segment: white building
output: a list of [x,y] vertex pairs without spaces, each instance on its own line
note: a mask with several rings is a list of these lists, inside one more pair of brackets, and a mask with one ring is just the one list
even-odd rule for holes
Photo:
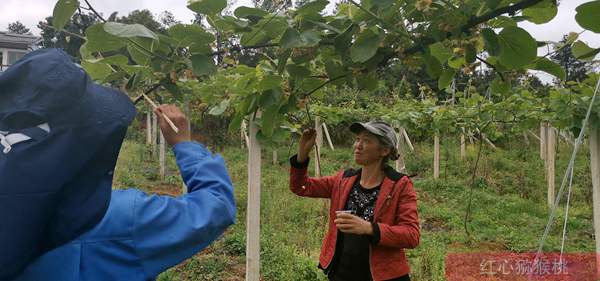
[[0,31],[0,71],[4,71],[8,67],[13,64],[27,53],[33,50],[37,49],[43,38],[31,35],[16,34],[5,32]]

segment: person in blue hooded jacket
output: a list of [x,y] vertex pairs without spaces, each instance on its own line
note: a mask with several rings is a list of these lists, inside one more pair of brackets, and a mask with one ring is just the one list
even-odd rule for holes
[[[36,281],[41,280],[73,281],[78,280],[153,280],[162,272],[199,252],[224,233],[227,227],[235,222],[236,210],[232,184],[222,158],[210,152],[204,145],[191,141],[185,115],[175,105],[162,105],[155,109],[165,141],[172,146],[181,175],[187,187],[187,193],[178,197],[149,195],[137,189],[111,190],[113,170],[127,128],[135,114],[135,107],[127,96],[115,90],[97,85],[60,50],[40,50],[28,55],[0,76],[0,247],[0,280]],[[169,118],[180,130],[176,133],[167,123],[162,114]]]

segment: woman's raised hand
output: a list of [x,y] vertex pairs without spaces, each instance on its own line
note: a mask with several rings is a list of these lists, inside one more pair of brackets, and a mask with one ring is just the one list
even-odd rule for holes
[[311,129],[307,129],[303,131],[302,135],[299,142],[299,147],[298,156],[297,158],[298,162],[304,162],[307,160],[308,156],[316,142],[316,130],[312,128]]

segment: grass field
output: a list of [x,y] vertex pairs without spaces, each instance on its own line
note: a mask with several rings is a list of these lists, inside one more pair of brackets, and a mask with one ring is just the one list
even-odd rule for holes
[[[470,191],[471,170],[478,148],[474,145],[468,146],[468,159],[462,162],[458,156],[458,147],[455,142],[442,139],[441,179],[432,180],[432,144],[423,142],[416,144],[416,151],[407,155],[407,173],[416,175],[413,179],[418,196],[418,207],[422,231],[420,247],[408,251],[412,280],[423,281],[444,280],[444,262],[446,254],[461,252],[530,252],[536,250],[550,212],[546,202],[546,187],[543,163],[539,158],[539,148],[534,144],[527,148],[520,144],[508,144],[498,150],[484,149],[472,194],[473,202],[469,224],[470,236],[465,233],[463,222]],[[263,172],[261,200],[261,273],[264,280],[327,280],[316,266],[326,221],[323,216],[324,200],[299,198],[288,190],[288,147],[282,147],[278,150],[280,157],[278,164],[271,163],[271,149],[267,148],[263,151]],[[222,238],[199,254],[159,276],[159,280],[245,280],[245,244],[247,151],[237,147],[227,147],[220,152],[225,159],[235,187],[238,206],[238,221]],[[168,172],[165,181],[160,181],[158,174],[158,157],[152,155],[150,147],[129,139],[124,145],[118,164],[114,188],[136,187],[151,193],[178,194],[181,190],[181,184],[172,153],[168,153]],[[574,192],[569,215],[565,252],[594,252],[591,197],[591,183],[588,154],[585,148],[579,155],[575,171]],[[323,149],[322,166],[323,174],[330,174],[352,166],[351,149],[339,147],[334,151]],[[562,207],[546,243],[545,251],[560,251],[560,244],[564,211]],[[557,190],[560,185],[571,147],[561,143],[557,159]]]

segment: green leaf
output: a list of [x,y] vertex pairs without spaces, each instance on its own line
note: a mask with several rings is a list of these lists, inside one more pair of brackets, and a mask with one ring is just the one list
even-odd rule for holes
[[115,36],[123,38],[144,37],[149,38],[155,40],[159,40],[156,34],[144,26],[140,24],[125,24],[114,22],[106,22],[103,27],[106,32]]
[[546,0],[539,3],[529,8],[524,9],[522,13],[530,22],[537,24],[541,24],[546,23],[550,21],[557,15],[558,9],[554,2],[555,1]]
[[215,15],[220,13],[227,5],[227,0],[190,0],[187,8],[197,13],[207,15]]
[[129,60],[126,56],[122,55],[116,55],[108,57],[99,59],[86,59],[84,60],[90,63],[104,63],[112,65],[119,65],[119,66],[128,64]]
[[426,71],[430,77],[435,78],[439,78],[442,73],[443,69],[441,64],[435,57],[431,56],[425,56],[424,58],[426,66]]
[[127,45],[127,49],[133,60],[140,65],[146,66],[149,65],[153,57],[154,52],[158,50],[158,42],[148,38],[134,38],[129,40],[130,41]]
[[465,61],[470,64],[475,62],[477,52],[474,45],[470,44],[469,44],[465,46]]
[[239,114],[239,111],[233,118],[230,123],[228,129],[231,132],[238,132],[240,129],[241,124],[244,117],[244,115]]
[[294,28],[288,28],[282,36],[280,43],[281,47],[286,48],[295,48],[312,47],[317,46],[320,40],[320,36],[315,31],[311,30],[306,31],[301,34]]
[[[330,60],[325,62],[325,68],[329,79],[333,79],[341,76],[346,74],[346,70],[345,69],[341,64]],[[339,80],[333,83],[339,82],[337,84],[343,83],[343,80]]]
[[112,73],[112,70],[108,64],[102,63],[91,63],[86,61],[82,61],[81,65],[91,78],[96,81],[102,81]]
[[464,56],[459,56],[461,57],[454,57],[449,60],[448,61],[448,65],[453,68],[456,69],[460,69],[466,62]]
[[267,108],[263,113],[262,118],[261,116],[262,121],[262,125],[261,130],[264,136],[269,137],[271,137],[273,133],[275,125],[277,122],[280,116],[279,112],[280,106],[278,103]]
[[510,83],[507,82],[502,80],[500,77],[497,77],[492,81],[491,88],[494,93],[498,93],[505,94],[509,92],[510,90]]
[[448,87],[452,81],[453,78],[456,72],[457,71],[451,68],[448,68],[444,70],[438,81],[438,89],[442,90]]
[[128,44],[127,46],[127,50],[130,55],[135,62],[139,65],[141,65],[145,66],[149,65],[152,59],[152,56],[146,52],[141,50],[139,46],[132,44]]
[[367,74],[362,74],[356,78],[359,89],[371,91],[376,89],[378,85],[378,80],[376,76],[375,71],[372,71]]
[[340,52],[345,52],[351,45],[352,41],[352,37],[357,26],[354,24],[352,24],[346,28],[341,34],[335,37],[334,41],[334,45],[336,49]]
[[259,99],[259,103],[260,107],[265,108],[267,108],[273,105],[278,104],[280,103],[282,95],[281,89],[277,88],[275,88],[271,90],[268,90],[262,93]]
[[572,46],[571,50],[573,55],[578,59],[591,61],[600,51],[600,48],[596,49],[594,49],[588,46],[588,45],[581,41],[576,41]]
[[267,34],[264,30],[260,29],[254,29],[250,32],[246,33],[243,34],[241,39],[240,42],[243,46],[251,46],[267,42],[269,38]]
[[441,42],[437,42],[437,43],[430,45],[429,47],[431,55],[432,55],[437,58],[440,62],[444,62],[448,60],[452,55],[452,52],[444,46]]
[[234,15],[239,18],[243,18],[256,21],[268,14],[269,13],[261,9],[243,6],[240,6],[242,7],[238,7],[234,12]]
[[517,27],[517,23],[516,22],[513,18],[504,16],[499,16],[489,21],[488,23],[491,28],[502,28],[513,27]]
[[485,48],[490,55],[493,56],[498,56],[500,53],[500,46],[498,36],[492,29],[488,28],[485,28],[481,30],[481,34],[483,39]]
[[546,58],[539,58],[539,60],[531,67],[529,68],[533,69],[543,71],[556,77],[562,80],[565,80],[566,76],[565,70],[559,65],[556,63],[551,61]]
[[334,33],[339,34],[343,32],[337,28],[325,23],[317,21],[309,20],[307,20],[307,21],[320,27],[325,30],[333,31]]
[[180,100],[182,96],[182,93],[178,86],[169,79],[164,79],[160,81],[160,85],[166,89],[175,99]]
[[267,75],[260,81],[257,87],[257,90],[262,91],[273,89],[279,87],[282,82],[283,81],[281,77],[276,75]]
[[600,33],[600,20],[598,20],[598,15],[600,15],[600,0],[592,1],[583,4],[577,7],[576,10],[577,14],[576,14],[575,18],[578,24],[583,28],[592,31],[596,33]]
[[184,25],[186,24],[177,24],[169,28],[168,33],[171,37],[179,42],[179,47],[183,47],[192,45],[197,44],[207,44],[211,43],[215,41],[214,35],[207,32],[200,26],[196,24]]
[[247,26],[248,28],[249,23],[248,21],[242,20],[232,16],[227,16],[215,15],[211,22],[211,26],[213,26],[216,30],[237,32],[242,31],[247,31]]
[[66,24],[70,19],[79,6],[79,1],[75,0],[59,0],[56,4],[53,11],[52,26],[58,31],[62,30]]
[[120,38],[106,32],[103,27],[103,23],[99,23],[91,26],[86,29],[86,37],[87,41],[86,44],[86,48],[88,52],[103,52],[108,51],[117,50],[121,48],[126,47],[126,43]]
[[230,100],[228,99],[222,101],[220,101],[222,102],[218,105],[212,108],[211,109],[208,113],[211,115],[217,116],[221,115],[226,111],[230,104]]
[[359,8],[349,3],[340,3],[338,6],[338,15],[342,15],[348,17],[355,23],[359,23],[364,21],[370,18],[370,16]]
[[350,49],[350,56],[353,62],[357,63],[361,63],[365,62],[371,58],[375,55],[379,47],[381,41],[381,37],[370,29],[366,29],[359,34],[356,40]]
[[303,66],[301,66],[293,64],[290,64],[286,66],[286,69],[290,76],[297,78],[306,77],[310,75],[311,73],[309,69]]
[[214,74],[217,70],[214,60],[210,57],[203,55],[198,55],[200,54],[191,56],[192,66],[194,74],[198,75],[198,76]]
[[286,31],[286,30],[289,25],[286,19],[282,17],[268,17],[270,18],[265,18],[261,20],[257,23],[257,26],[260,26],[265,32],[269,38],[269,40],[275,38],[279,37],[282,33]]
[[309,2],[298,8],[296,12],[298,15],[302,15],[317,14],[321,12],[326,7],[329,2],[324,0],[317,0],[315,1]]
[[521,67],[531,63],[537,56],[537,47],[536,42],[528,32],[518,27],[508,27],[503,29],[498,36],[501,48],[500,55],[500,62],[504,65],[510,68],[521,68]]
[[285,67],[290,56],[292,51],[288,49],[283,51],[282,52],[278,58],[278,64],[277,68],[278,74],[280,74],[281,75],[285,69]]

